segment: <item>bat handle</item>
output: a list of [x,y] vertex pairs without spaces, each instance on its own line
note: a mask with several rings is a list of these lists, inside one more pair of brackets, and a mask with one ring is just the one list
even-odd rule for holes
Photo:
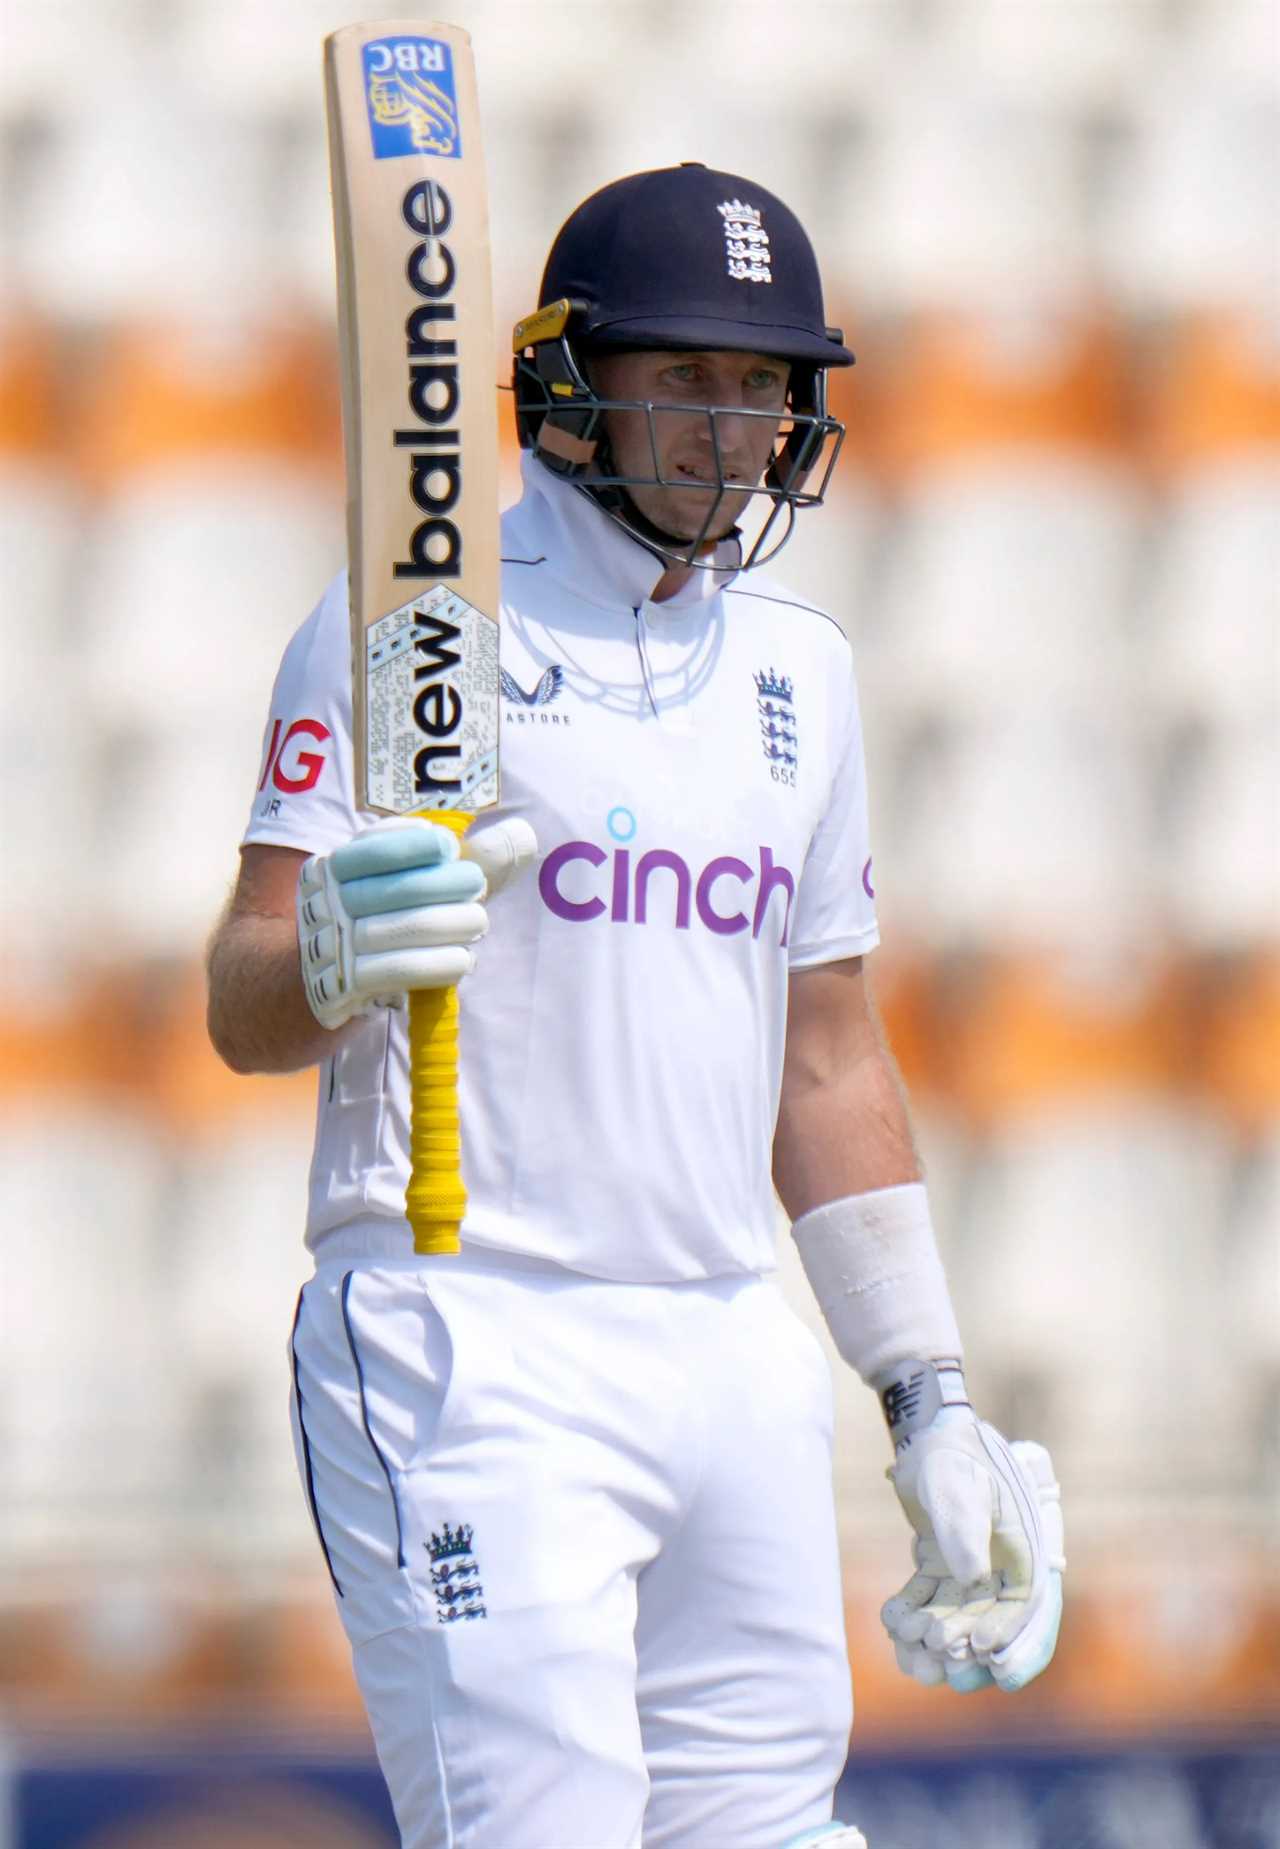
[[[406,1214],[414,1235],[414,1251],[419,1254],[456,1254],[460,1249],[459,1230],[468,1202],[461,1172],[461,1139],[458,1100],[458,998],[456,986],[409,992],[410,1178],[406,1193]],[[426,818],[462,836],[472,817],[456,811],[430,811]]]

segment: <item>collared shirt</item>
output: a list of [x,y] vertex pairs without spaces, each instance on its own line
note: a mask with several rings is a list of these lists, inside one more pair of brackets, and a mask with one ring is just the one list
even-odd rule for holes
[[[878,942],[871,882],[862,736],[849,648],[838,624],[757,572],[735,573],[732,546],[667,602],[650,601],[663,567],[577,490],[526,458],[524,497],[503,519],[501,803],[481,820],[523,815],[538,835],[539,865],[489,901],[491,928],[460,991],[460,1098],[468,1204],[463,1240],[544,1260],[605,1279],[659,1281],[767,1271],[775,1264],[771,1148],[781,1083],[789,972],[868,951]],[[345,575],[337,579],[285,651],[263,745],[266,769],[244,840],[316,851],[333,848],[370,820],[352,805],[348,607]],[[307,1241],[318,1253],[331,1230],[368,1220],[403,1225],[408,1140],[405,1013],[381,1009],[358,1026],[321,1069]]]

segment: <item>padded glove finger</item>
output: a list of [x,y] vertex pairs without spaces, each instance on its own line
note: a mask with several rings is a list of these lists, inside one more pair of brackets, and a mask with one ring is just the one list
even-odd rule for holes
[[500,821],[469,829],[463,840],[461,851],[463,859],[473,862],[484,872],[488,896],[499,893],[537,858],[537,840],[531,825],[520,817],[510,817]]
[[924,1686],[936,1686],[946,1680],[943,1662],[926,1650],[923,1645],[908,1645],[895,1640],[895,1655],[900,1670]]
[[974,1628],[996,1605],[1000,1583],[993,1577],[962,1588],[954,1581],[947,1581],[929,1608],[933,1618],[921,1638],[927,1648],[943,1654],[962,1647],[967,1651],[971,1649]]
[[451,830],[416,816],[385,817],[334,850],[328,858],[335,877],[342,883],[455,860],[459,854],[459,844]]
[[384,952],[411,948],[431,948],[448,944],[470,944],[479,941],[488,931],[488,914],[480,903],[455,904],[441,903],[398,912],[362,917],[356,921],[353,932],[353,943],[357,966],[357,976],[363,986],[363,967],[366,958]]
[[944,1676],[948,1686],[954,1692],[962,1695],[975,1693],[993,1686],[994,1679],[990,1671],[984,1665],[969,1658],[961,1662],[954,1662],[948,1658],[943,1658]]
[[917,1641],[921,1632],[915,1621],[933,1597],[940,1583],[938,1579],[922,1574],[916,1574],[881,1608],[881,1621],[894,1639],[908,1639],[909,1628],[916,1633],[910,1641]]
[[456,860],[342,881],[339,889],[343,906],[352,919],[415,909],[423,905],[448,904],[479,900],[485,888],[484,874],[477,864]]
[[928,1643],[928,1634],[940,1618],[949,1618],[962,1603],[963,1590],[953,1578],[927,1582],[933,1588],[926,1602],[918,1604],[916,1609],[903,1612],[894,1628],[894,1635],[907,1643]]
[[463,944],[451,944],[432,948],[407,948],[379,953],[359,959],[362,992],[373,999],[407,991],[451,986],[473,971],[475,961],[473,952]]

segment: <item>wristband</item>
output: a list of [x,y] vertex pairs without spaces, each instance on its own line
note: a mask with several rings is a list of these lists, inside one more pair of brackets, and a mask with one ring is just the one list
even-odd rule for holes
[[896,1364],[907,1362],[919,1367],[919,1357],[963,1357],[963,1349],[931,1223],[926,1188],[915,1182],[841,1198],[800,1216],[792,1229],[801,1261],[838,1351],[870,1386]]

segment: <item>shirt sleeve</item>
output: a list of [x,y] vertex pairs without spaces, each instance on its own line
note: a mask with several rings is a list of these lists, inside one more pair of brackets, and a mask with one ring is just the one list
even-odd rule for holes
[[315,610],[290,641],[278,670],[264,733],[259,779],[242,843],[288,846],[310,853],[327,851],[349,839],[362,823],[352,796],[352,765],[349,626],[346,573],[331,583]]
[[813,835],[800,878],[789,956],[789,968],[796,969],[863,954],[880,943],[875,909],[863,741],[857,691],[847,646],[842,643],[843,661],[832,673],[839,706],[832,720],[831,735],[836,741],[832,781],[826,808]]

